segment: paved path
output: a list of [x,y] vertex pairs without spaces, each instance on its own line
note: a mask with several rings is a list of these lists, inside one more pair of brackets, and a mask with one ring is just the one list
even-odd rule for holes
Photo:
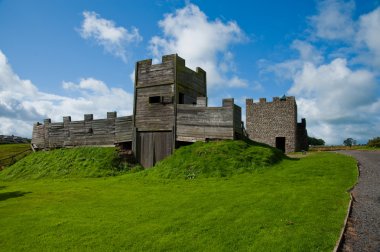
[[353,190],[352,193],[354,200],[353,199],[352,211],[347,223],[347,228],[344,237],[344,241],[342,251],[348,252],[355,251],[369,251],[380,252],[380,151],[342,151],[340,152],[352,156],[358,160],[360,174],[358,183]]

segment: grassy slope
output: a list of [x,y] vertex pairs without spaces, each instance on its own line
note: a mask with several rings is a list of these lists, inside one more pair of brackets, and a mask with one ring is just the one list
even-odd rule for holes
[[0,238],[2,250],[10,251],[25,250],[29,251],[52,250],[101,251],[118,250],[180,250],[187,251],[200,250],[223,251],[239,250],[270,251],[331,251],[335,244],[344,218],[349,197],[346,191],[355,182],[357,173],[355,161],[351,158],[331,153],[316,153],[299,160],[284,160],[267,169],[254,169],[247,173],[226,177],[199,178],[194,180],[176,179],[160,179],[161,174],[153,170],[147,172],[111,177],[86,179],[82,178],[60,179],[23,180],[0,182]]
[[189,146],[183,147],[175,151],[173,155],[159,163],[149,173],[162,178],[181,178],[192,179],[202,177],[227,177],[236,174],[251,172],[258,168],[269,167],[286,157],[278,150],[262,144],[249,141],[234,141],[228,140],[226,141],[218,141],[206,143],[201,142],[197,142]]
[[[17,160],[18,160],[29,154],[31,151],[30,144],[0,144],[0,165],[2,165],[6,166]],[[14,159],[10,158],[8,158],[21,153],[22,151],[23,153],[17,156]],[[26,151],[30,150],[30,152]]]
[[79,147],[81,148],[63,149],[59,149],[46,152],[36,152],[29,155],[12,166],[4,170],[0,175],[0,180],[21,179],[59,178],[88,177],[100,177],[104,176],[115,175],[119,173],[117,155],[115,148]]

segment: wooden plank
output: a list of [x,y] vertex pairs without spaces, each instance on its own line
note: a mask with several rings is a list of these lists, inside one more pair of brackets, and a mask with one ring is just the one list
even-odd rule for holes
[[183,125],[179,125],[177,128],[177,136],[187,137],[191,137],[207,139],[207,138],[212,139],[233,139],[233,132],[231,127],[200,127],[202,126],[195,127]]
[[39,148],[45,148],[45,129],[44,125],[38,124],[34,124],[33,129],[32,135],[32,139],[31,143],[38,147]]
[[125,142],[132,141],[132,116],[126,117],[114,118],[117,113],[109,113],[106,115],[110,118],[104,119],[91,120],[91,116],[87,115],[86,120],[80,121],[72,121],[67,119],[62,122],[52,123],[48,121],[43,125],[38,124],[34,125],[32,143],[36,145],[39,148],[54,148],[68,146],[78,146],[83,145],[100,146],[109,146],[114,145],[115,142]]
[[153,132],[154,150],[154,164],[155,164],[168,156],[172,154],[173,140],[173,136],[172,132]]
[[137,149],[137,157],[138,161],[142,166],[146,168],[154,166],[153,165],[153,137],[152,132],[138,132],[137,135],[137,142],[138,140]]
[[184,94],[185,98],[184,104],[189,104],[196,103],[197,97],[201,97],[206,96],[207,91],[206,87],[206,83],[205,74],[196,72],[190,69],[183,65],[177,64],[176,81],[177,95],[180,93]]
[[163,159],[168,156],[172,154],[173,139],[173,135],[171,131],[164,131],[162,132],[137,132],[137,139],[138,142],[137,147],[137,155],[139,163],[144,167],[147,168],[153,167],[155,163]]
[[174,63],[173,61],[170,61],[159,64],[153,65],[147,65],[145,66],[137,64],[138,65],[137,74],[137,79],[136,86],[139,87],[143,87],[159,85],[173,83],[175,82]]
[[178,105],[177,110],[177,128],[176,139],[179,141],[190,141],[190,142],[209,139],[234,139],[234,111],[232,107],[199,107],[187,105]]
[[174,85],[172,84],[169,85],[165,84],[166,85],[161,85],[152,87],[148,87],[138,88],[136,91],[137,96],[140,97],[159,96],[165,96],[174,95]]
[[135,113],[135,127],[144,130],[154,131],[163,130],[170,130],[173,128],[174,114],[174,103],[161,104],[163,103],[149,103],[149,97],[155,96],[166,97],[170,97],[174,96],[174,85],[162,85],[156,87],[136,88]]
[[115,143],[118,143],[132,141],[132,133],[133,127],[132,120],[132,116],[128,116],[124,117],[120,117],[115,119]]
[[195,125],[206,126],[224,126],[233,127],[233,110],[229,108],[218,107],[218,108],[199,107],[193,106],[191,107],[179,106],[177,110],[177,125],[192,125],[197,126]]
[[234,125],[234,131],[238,134],[242,135],[243,134],[242,129],[241,110],[241,107],[236,105],[234,105],[233,115]]

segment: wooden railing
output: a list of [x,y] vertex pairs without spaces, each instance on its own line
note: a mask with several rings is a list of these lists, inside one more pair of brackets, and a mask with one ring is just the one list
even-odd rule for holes
[[25,150],[15,154],[13,154],[4,158],[0,159],[0,169],[1,171],[4,167],[9,166],[13,164],[33,151],[31,150],[33,149],[29,149]]

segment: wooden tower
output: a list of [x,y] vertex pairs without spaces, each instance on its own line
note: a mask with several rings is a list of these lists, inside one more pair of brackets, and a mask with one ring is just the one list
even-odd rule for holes
[[133,123],[133,144],[132,149],[136,156],[137,161],[145,167],[152,167],[155,163],[172,154],[176,146],[176,132],[177,104],[197,104],[197,97],[207,97],[206,76],[206,72],[198,67],[193,71],[185,66],[185,60],[180,58],[177,54],[162,56],[162,63],[157,64],[153,64],[151,59],[140,61],[136,63],[135,74],[134,100]]

